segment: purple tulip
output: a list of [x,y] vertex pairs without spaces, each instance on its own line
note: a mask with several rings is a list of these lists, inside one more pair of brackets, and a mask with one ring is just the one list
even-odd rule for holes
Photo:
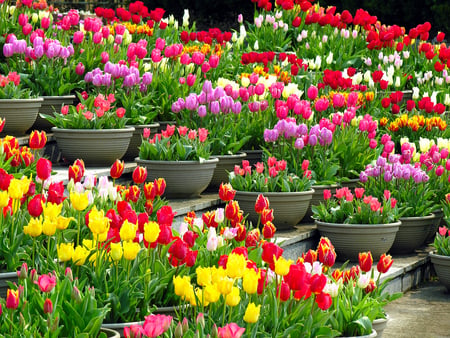
[[73,55],[74,53],[74,49],[72,44],[69,44],[67,47],[68,50],[70,55]]
[[191,110],[195,110],[197,109],[199,105],[197,97],[197,95],[193,93],[192,93],[187,97],[186,98],[186,109]]
[[275,142],[278,138],[279,134],[278,130],[274,129],[273,130],[269,129],[265,129],[264,134],[264,138],[266,142]]
[[139,86],[139,90],[142,94],[143,93],[147,92],[148,88],[148,86],[142,83],[141,82]]
[[207,96],[205,92],[203,90],[200,94],[199,96],[198,94],[198,102],[201,104],[206,104],[207,102]]
[[212,85],[211,81],[207,80],[206,80],[203,85],[202,90],[204,92],[207,94],[210,93],[212,93],[213,89],[212,90]]
[[[130,74],[126,76],[125,77],[123,82],[123,86],[126,87],[131,87],[135,85],[136,81],[136,79],[135,74]],[[109,73],[108,75],[110,75]]]
[[179,105],[178,102],[173,102],[171,108],[172,112],[174,113],[178,113],[182,110],[181,109]]
[[386,182],[390,182],[392,180],[393,176],[392,177],[392,172],[388,171],[387,170],[384,174],[384,181]]
[[104,71],[111,74],[113,70],[114,67],[113,62],[112,64],[109,60],[108,63],[107,61],[104,67]]
[[240,114],[242,110],[242,105],[240,101],[236,101],[238,102],[233,103],[231,109],[234,114]]
[[33,47],[36,48],[38,46],[43,46],[43,41],[42,37],[38,36],[36,36],[33,41]]
[[37,45],[34,50],[35,54],[35,55],[37,58],[41,58],[44,54],[44,50],[43,45]]
[[106,85],[104,86],[109,87],[111,86],[111,74],[107,74],[107,73],[103,75],[102,80],[102,85]]
[[25,40],[15,40],[11,43],[13,44],[14,53],[20,54],[24,54],[26,50],[27,46],[27,44]]
[[384,167],[386,163],[386,159],[384,157],[381,156],[377,159],[376,164],[379,165],[377,166]]
[[144,85],[148,85],[152,83],[152,73],[148,72],[145,72],[142,77],[142,82]]
[[3,47],[3,54],[5,57],[9,57],[13,56],[14,52],[13,44],[9,43],[5,43]]
[[303,149],[304,147],[304,142],[303,138],[299,137],[300,138],[297,138],[294,144],[294,147],[297,149]]
[[91,72],[87,72],[85,75],[84,80],[87,84],[88,83],[92,82],[93,78],[93,73]]
[[199,117],[203,118],[203,116],[204,118],[207,114],[206,106],[204,105],[200,105],[198,108],[198,113]]
[[53,44],[51,44],[51,46],[50,44],[45,52],[45,55],[50,59],[56,56],[56,52],[55,48]]
[[219,86],[214,89],[214,98],[215,100],[219,100],[221,97],[225,96],[225,92],[223,88]]
[[308,140],[308,144],[312,146],[315,146],[317,143],[318,142],[317,137],[315,134],[311,134],[311,132]]
[[213,101],[209,103],[209,106],[211,113],[215,114],[219,114],[220,112],[220,106],[218,101]]
[[360,175],[359,180],[360,178],[360,182],[365,183],[368,181],[368,177],[366,173],[365,172],[361,172]]
[[259,111],[260,107],[260,103],[257,101],[253,101],[255,102],[249,102],[248,105],[249,109],[251,112],[255,112]]
[[125,77],[130,74],[129,68],[125,65],[121,65],[119,66],[120,68],[120,77],[126,78]]
[[297,126],[297,130],[296,135],[298,137],[303,136],[308,134],[308,126],[307,128],[306,124],[302,123]]
[[97,74],[93,76],[92,82],[94,86],[101,86],[102,84],[102,75],[98,74]]
[[64,59],[65,59],[69,58],[70,54],[70,53],[67,47],[64,47],[60,49],[60,51],[59,56]]

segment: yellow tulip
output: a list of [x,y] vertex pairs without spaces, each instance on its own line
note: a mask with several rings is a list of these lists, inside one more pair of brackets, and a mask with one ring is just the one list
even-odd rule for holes
[[74,209],[81,211],[85,210],[89,204],[88,193],[90,192],[86,191],[84,193],[72,192],[70,194],[70,200]]
[[[205,306],[205,307],[209,305],[209,302],[204,298],[203,291],[201,288],[197,288],[195,291],[195,294],[196,300],[194,299],[198,304],[200,306]],[[190,298],[191,304],[192,306],[196,306],[192,304],[193,300],[191,299]]]
[[228,258],[226,271],[228,276],[231,278],[242,278],[243,275],[245,271],[247,262],[245,256],[239,254],[231,253]]
[[67,228],[70,223],[70,221],[75,220],[73,217],[70,217],[58,216],[56,221],[57,223],[56,225],[57,229],[62,230],[68,229]]
[[94,241],[86,239],[83,239],[82,244],[82,246],[88,250],[89,251],[93,250],[95,248],[95,244]]
[[111,242],[110,247],[110,254],[111,258],[115,261],[117,261],[121,259],[123,255],[123,251],[121,243],[115,243]]
[[284,257],[280,256],[275,262],[275,273],[280,276],[284,276],[288,274],[290,267],[290,265],[294,262],[291,260],[286,260]]
[[27,191],[27,189],[24,193],[23,188],[24,188],[22,180],[20,180],[13,178],[15,179],[12,179],[8,188],[8,193],[11,198],[16,199],[21,199],[23,196]]
[[197,284],[201,286],[206,286],[211,284],[212,282],[211,269],[208,267],[198,267],[196,268],[197,280]]
[[227,277],[227,275],[225,269],[222,267],[217,267],[213,266],[212,268],[211,266],[211,273],[212,283],[217,283]]
[[73,256],[74,252],[74,244],[72,243],[62,243],[57,245],[57,252],[59,261],[64,262],[71,260]]
[[89,255],[89,250],[88,250],[83,246],[78,245],[75,249],[73,255],[72,260],[76,265],[80,266],[84,264],[88,255]]
[[230,293],[226,295],[226,304],[229,306],[233,307],[239,304],[241,299],[240,296],[240,291],[238,287],[235,287],[233,286]]
[[217,285],[214,284],[210,284],[205,287],[203,291],[205,300],[210,303],[214,303],[218,301],[220,298],[220,293],[217,288]]
[[122,241],[130,241],[134,240],[136,236],[137,226],[136,224],[131,223],[127,220],[125,220],[122,225],[119,233]]
[[57,222],[55,221],[50,220],[46,218],[45,218],[43,223],[42,224],[42,232],[47,236],[52,236],[55,234],[56,230]]
[[0,191],[0,208],[3,208],[8,205],[9,201],[9,196],[7,191]]
[[43,209],[44,219],[47,219],[51,221],[56,220],[57,220],[58,216],[60,216],[63,205],[62,203],[58,205],[59,204],[53,203],[45,203],[47,204],[43,205]]
[[160,228],[158,223],[153,221],[151,221],[144,224],[144,239],[149,243],[153,243],[157,240],[160,233]]
[[94,235],[94,238],[98,235],[102,233],[108,232],[110,227],[110,219],[104,216],[104,214],[103,210],[98,211],[95,205],[91,211],[90,210],[89,217],[89,227],[91,231]]
[[223,295],[227,295],[231,293],[233,286],[233,280],[227,277],[223,277],[220,281],[217,282],[219,292]]
[[184,300],[187,298],[187,294],[189,289],[192,289],[192,286],[190,282],[190,277],[188,276],[174,276],[173,278],[174,290],[175,294],[180,297]]
[[26,235],[30,235],[32,237],[37,237],[41,235],[42,233],[42,219],[40,218],[31,218],[27,226],[26,227],[25,225],[23,230]]
[[123,255],[125,259],[130,260],[134,260],[136,257],[141,248],[140,244],[135,242],[127,241],[129,242],[123,242]]
[[256,305],[253,303],[249,303],[245,312],[243,320],[248,323],[255,323],[257,322],[259,318],[261,305]]
[[258,282],[260,275],[259,271],[255,271],[254,269],[246,269],[246,270],[243,277],[243,287],[244,291],[248,294],[253,294],[257,292]]

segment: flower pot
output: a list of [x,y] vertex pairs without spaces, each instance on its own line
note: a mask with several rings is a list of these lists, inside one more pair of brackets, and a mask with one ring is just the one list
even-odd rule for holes
[[263,150],[243,150],[247,155],[246,154],[245,160],[248,160],[250,165],[252,165],[252,166],[259,162],[262,162],[263,152]]
[[136,158],[135,160],[138,165],[146,167],[148,172],[147,181],[153,181],[158,178],[164,178],[166,182],[165,196],[173,198],[186,198],[198,196],[204,191],[210,182],[217,164],[220,161],[216,158],[203,161],[161,161],[143,160]]
[[150,129],[150,134],[151,136],[158,132],[159,123],[152,123],[154,124],[138,125],[129,125],[129,127],[134,127],[135,131],[134,131],[132,136],[127,150],[123,158],[125,160],[132,161],[139,156],[139,148],[142,142],[142,137],[144,129],[146,128]]
[[371,251],[372,255],[376,258],[389,251],[395,239],[400,226],[401,222],[397,222],[388,224],[340,224],[315,221],[318,230],[321,236],[328,237],[335,248],[337,254],[337,258],[341,261],[349,260],[354,261],[358,261],[358,254],[361,252]]
[[[62,105],[72,105],[75,99],[75,95],[65,95],[63,96],[42,96],[43,100],[41,107],[39,109],[39,114],[53,115],[54,112],[60,113]],[[50,131],[54,125],[45,119],[38,115],[36,120],[33,125],[31,129],[35,130],[39,130]]]
[[384,329],[387,327],[388,322],[390,319],[389,315],[385,315],[387,316],[385,318],[375,319],[372,323],[372,327],[377,333],[377,337],[382,337]]
[[43,98],[38,98],[34,99],[0,99],[0,118],[5,119],[5,125],[1,135],[23,136],[28,129],[33,125],[38,115],[39,108],[43,102]]
[[17,272],[3,272],[5,273],[0,273],[0,297],[5,299],[7,294],[7,290],[9,289],[8,281],[9,282],[17,283],[18,279],[17,274]]
[[116,159],[120,159],[125,153],[128,147],[134,128],[128,127],[121,129],[65,129],[53,127],[51,131],[55,134],[57,145],[68,162],[73,162],[77,159],[83,159],[86,165],[93,166],[109,166],[113,164]]
[[160,133],[162,133],[160,132],[166,130],[166,129],[168,125],[176,125],[176,121],[157,121],[158,124],[159,122],[159,126],[157,132]]
[[373,329],[371,334],[370,335],[354,336],[348,337],[350,336],[340,336],[343,338],[357,338],[355,337],[362,338],[373,338],[377,337],[377,331],[374,329]]
[[209,187],[214,188],[218,188],[222,183],[229,183],[229,178],[228,173],[234,170],[234,165],[241,165],[246,156],[246,152],[239,152],[241,153],[230,155],[214,155],[210,158],[217,158],[219,161],[217,165],[210,183]]
[[445,256],[436,254],[432,252],[430,254],[430,258],[435,270],[441,284],[445,286],[450,293],[450,256]]
[[359,178],[354,178],[356,179],[348,179],[344,181],[342,181],[338,184],[342,187],[346,187],[352,190],[353,190],[356,188],[361,186]]
[[333,184],[329,185],[313,185],[312,187],[314,191],[307,213],[305,218],[308,218],[309,221],[312,221],[312,216],[313,214],[311,208],[314,205],[318,205],[322,202],[324,201],[323,196],[323,191],[328,189],[329,190],[333,193],[335,189],[339,188],[338,184]]
[[428,235],[427,236],[424,242],[425,244],[432,243],[434,240],[436,233],[441,225],[441,223],[443,219],[444,214],[442,208],[433,212],[434,215],[436,216],[434,224],[429,229]]
[[244,211],[244,215],[248,213],[248,219],[256,226],[259,216],[255,211],[255,203],[259,194],[262,194],[269,199],[270,206],[273,210],[274,219],[273,222],[279,231],[280,230],[290,229],[301,221],[305,215],[308,209],[310,201],[315,190],[308,190],[310,191],[298,192],[256,192],[236,191],[235,200],[238,201],[240,208]]
[[429,232],[431,227],[434,225],[436,216],[432,213],[431,215],[418,217],[404,217],[400,218],[401,225],[397,234],[394,242],[390,251],[395,254],[405,254],[410,253],[422,246]]

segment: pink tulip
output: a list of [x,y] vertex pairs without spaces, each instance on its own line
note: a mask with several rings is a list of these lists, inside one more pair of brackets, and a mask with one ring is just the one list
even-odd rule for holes
[[6,303],[6,307],[9,309],[15,309],[18,307],[19,303],[19,293],[17,290],[13,290],[9,289],[7,291]]
[[78,31],[73,34],[73,43],[77,44],[81,44],[84,38],[84,33],[82,31]]
[[51,292],[51,291],[56,285],[56,276],[49,274],[45,275],[43,275],[39,276],[37,283],[41,291],[47,293]]
[[317,98],[318,94],[318,89],[317,87],[312,85],[312,86],[309,87],[307,91],[307,95],[310,100],[315,100]]

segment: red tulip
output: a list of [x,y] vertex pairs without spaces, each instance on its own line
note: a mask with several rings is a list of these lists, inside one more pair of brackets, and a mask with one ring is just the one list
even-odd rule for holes
[[377,265],[377,268],[378,272],[383,273],[387,273],[387,272],[390,268],[392,266],[393,262],[391,255],[382,254],[379,261]]
[[272,222],[274,218],[273,213],[273,209],[264,209],[261,214],[260,216],[261,218],[261,224],[266,224],[268,222]]
[[311,277],[310,284],[310,288],[312,293],[318,294],[322,293],[323,290],[327,282],[327,277],[323,274],[315,274]]
[[322,292],[323,293],[317,294],[315,300],[318,306],[321,310],[326,310],[330,307],[332,303],[332,299],[330,295]]
[[19,294],[18,290],[14,290],[8,289],[7,292],[6,303],[6,307],[9,309],[15,309],[18,307],[19,303]]
[[262,247],[263,251],[261,256],[262,260],[268,264],[269,264],[270,269],[275,270],[275,268],[274,259],[278,259],[282,254],[284,250],[280,247],[274,243],[269,242],[265,242]]
[[283,302],[289,300],[291,291],[289,286],[287,283],[283,282],[280,282],[282,283],[278,286],[276,294],[277,298],[278,298]]
[[113,164],[110,169],[110,175],[113,179],[117,179],[120,178],[124,170],[124,162],[117,159]]
[[227,202],[228,202],[234,199],[236,192],[232,187],[231,184],[227,183],[228,184],[221,183],[221,184],[219,188],[219,197],[222,201]]
[[225,210],[225,217],[229,220],[234,220],[238,215],[240,210],[239,203],[236,201],[232,200],[226,205]]
[[83,176],[84,171],[83,170],[80,166],[74,164],[74,165],[69,166],[68,174],[69,180],[69,181],[73,179],[74,183],[81,182],[81,180]]
[[30,134],[29,139],[29,147],[32,149],[43,149],[46,144],[47,140],[47,136],[45,131],[41,131],[41,132],[35,130]]
[[40,158],[37,162],[36,167],[36,173],[39,179],[43,181],[50,177],[52,169],[52,164],[49,160],[44,158]]
[[38,217],[42,214],[43,210],[43,205],[42,205],[45,200],[43,196],[43,195],[38,194],[32,198],[28,204],[27,208],[29,213],[32,217]]
[[272,222],[268,222],[264,224],[263,228],[262,233],[265,239],[268,239],[273,238],[274,235],[276,231],[276,228]]
[[164,194],[166,186],[166,182],[164,178],[159,178],[154,180],[155,195],[157,196],[161,196]]
[[370,251],[367,252],[359,253],[358,257],[359,259],[359,265],[362,271],[364,272],[368,272],[372,269],[373,259],[372,255]]
[[176,212],[173,212],[171,206],[162,206],[157,212],[157,220],[160,225],[164,225],[171,226],[173,221],[173,219],[176,214]]
[[143,167],[139,166],[137,166],[133,172],[132,177],[133,181],[137,184],[141,184],[141,183],[145,182],[145,181],[147,177],[147,169]]
[[48,298],[44,301],[43,310],[45,314],[49,313],[52,313],[53,311],[53,305],[52,301]]
[[255,203],[255,209],[256,213],[261,214],[264,209],[268,209],[269,207],[269,200],[261,194],[259,194]]

